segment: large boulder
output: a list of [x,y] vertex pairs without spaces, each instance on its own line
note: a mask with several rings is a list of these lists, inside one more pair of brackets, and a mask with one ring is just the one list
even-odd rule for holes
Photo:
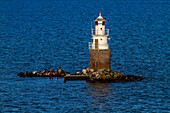
[[88,68],[86,68],[86,71],[89,72],[91,70]]
[[38,71],[33,71],[32,74],[36,74],[37,72]]
[[104,69],[100,69],[99,68],[98,73],[103,73]]
[[46,73],[47,69],[43,69],[45,70],[40,73]]
[[62,69],[58,69],[57,71],[59,74],[64,73],[64,70]]
[[90,69],[90,72],[94,72],[94,69]]
[[81,75],[83,73],[79,71],[78,72],[77,70],[76,75]]
[[87,74],[87,70],[85,69],[83,69],[82,72],[83,74]]
[[101,76],[99,74],[98,72],[95,76],[97,79]]

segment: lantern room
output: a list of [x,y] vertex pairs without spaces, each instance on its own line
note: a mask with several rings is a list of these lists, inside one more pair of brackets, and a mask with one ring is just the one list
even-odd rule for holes
[[95,18],[94,22],[95,20],[95,35],[104,35],[105,33],[105,25],[106,19],[101,16],[101,12],[99,12],[99,17]]

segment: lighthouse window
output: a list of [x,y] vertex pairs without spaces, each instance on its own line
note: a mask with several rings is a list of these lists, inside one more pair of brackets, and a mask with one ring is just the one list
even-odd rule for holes
[[96,20],[95,25],[98,25],[98,22]]
[[104,22],[103,20],[102,25],[105,25],[105,21]]
[[102,40],[101,38],[100,40]]
[[102,31],[102,28],[101,29]]

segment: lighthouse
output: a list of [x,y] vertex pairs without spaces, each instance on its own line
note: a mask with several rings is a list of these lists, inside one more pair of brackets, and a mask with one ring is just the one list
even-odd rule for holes
[[105,27],[106,19],[101,16],[101,12],[99,12],[99,16],[98,17],[94,19],[95,25],[95,29],[91,29],[92,36],[93,42],[89,42],[89,46],[90,62],[90,67],[88,68],[93,69],[96,71],[98,71],[100,69],[110,69],[111,66],[110,65],[111,49],[109,49],[108,39],[111,39],[107,37],[109,36],[109,29],[105,29]]

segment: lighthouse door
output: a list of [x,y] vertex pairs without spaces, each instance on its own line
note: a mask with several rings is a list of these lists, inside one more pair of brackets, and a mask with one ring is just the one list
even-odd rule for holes
[[95,49],[98,49],[98,39],[95,39]]

